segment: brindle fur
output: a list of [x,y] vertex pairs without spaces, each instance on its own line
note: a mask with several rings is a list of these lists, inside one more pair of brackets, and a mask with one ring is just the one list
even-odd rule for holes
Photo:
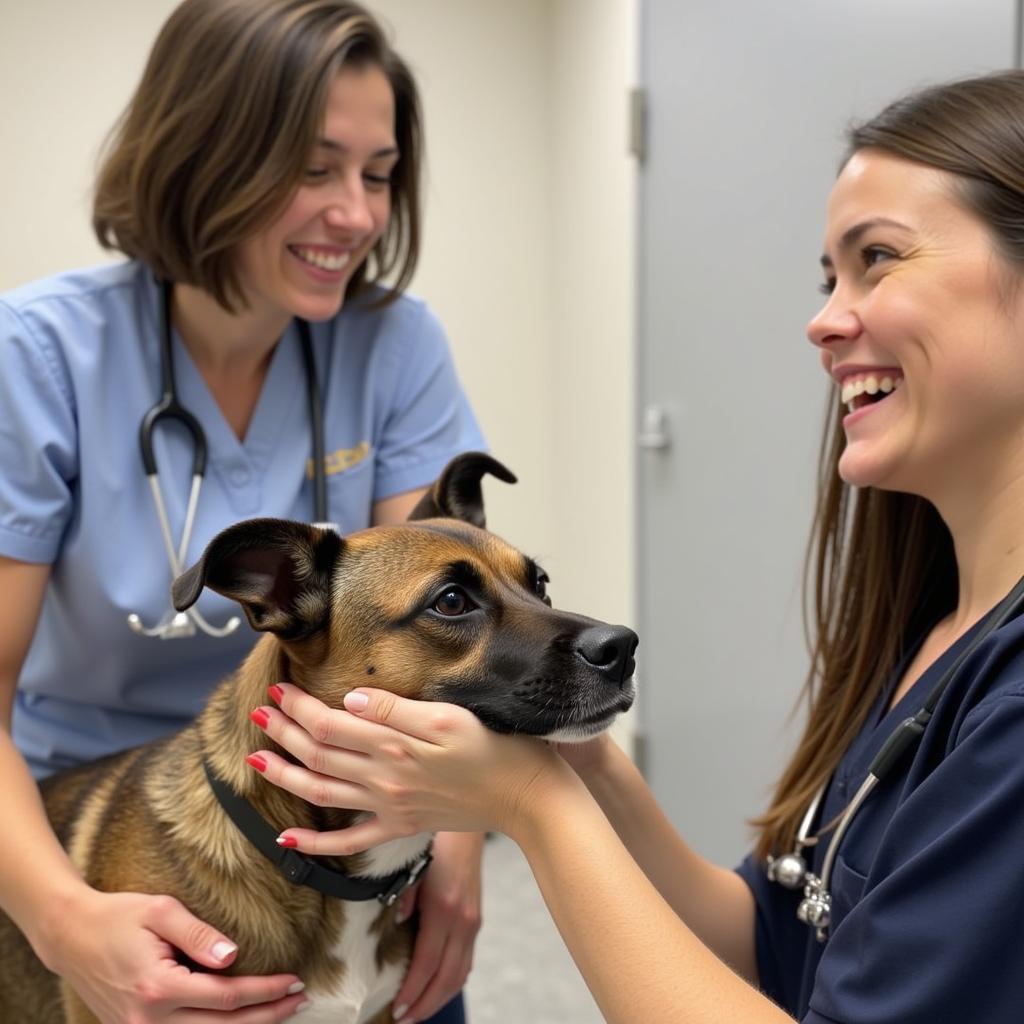
[[[248,718],[248,711],[267,702],[267,687],[286,679],[337,707],[347,691],[362,684],[386,688],[406,696],[463,703],[496,729],[543,734],[569,720],[588,681],[586,667],[566,662],[565,646],[573,634],[599,624],[552,609],[536,596],[536,568],[522,554],[484,530],[480,479],[487,471],[513,482],[512,474],[488,456],[472,453],[454,460],[405,526],[368,529],[345,538],[298,523],[262,519],[236,525],[214,539],[200,562],[174,584],[175,605],[180,609],[194,602],[204,585],[240,601],[253,627],[266,632],[236,672],[218,685],[197,721],[168,738],[55,775],[40,785],[54,829],[90,885],[102,890],[169,894],[238,943],[239,955],[227,974],[298,973],[311,993],[332,989],[345,969],[329,953],[345,919],[345,903],[286,881],[228,820],[207,784],[201,763],[207,758],[217,774],[247,799],[273,827],[340,828],[351,822],[354,812],[313,806],[269,784],[243,762],[246,754],[271,742]],[[44,968],[14,925],[0,913],[0,1020],[33,1024],[93,1024],[95,1018],[71,991]],[[488,613],[469,626],[425,612],[453,570],[471,579]],[[381,908],[374,925],[378,965],[407,962],[413,937],[412,922],[396,923],[396,909]],[[611,718],[632,701],[632,684],[627,677],[607,701]],[[332,861],[350,874],[360,874],[366,858],[359,856]]]

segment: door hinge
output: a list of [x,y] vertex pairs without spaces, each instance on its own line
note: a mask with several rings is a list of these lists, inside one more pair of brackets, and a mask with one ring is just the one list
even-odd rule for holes
[[637,86],[631,89],[629,93],[629,112],[628,151],[642,164],[645,160],[647,149],[647,93],[645,88]]

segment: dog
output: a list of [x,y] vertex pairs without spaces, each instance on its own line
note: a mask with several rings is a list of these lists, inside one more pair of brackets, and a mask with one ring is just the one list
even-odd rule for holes
[[[40,785],[53,828],[90,885],[102,890],[169,894],[238,943],[238,955],[227,974],[299,973],[311,1003],[302,1018],[310,1024],[384,1024],[407,966],[414,936],[414,919],[398,923],[395,899],[427,864],[430,835],[393,840],[357,857],[307,858],[272,842],[285,826],[336,829],[351,824],[358,812],[312,806],[264,780],[244,764],[246,755],[271,741],[247,717],[277,681],[289,680],[336,708],[346,692],[363,683],[408,697],[456,703],[470,709],[493,731],[577,741],[602,731],[634,701],[634,632],[553,608],[545,590],[549,579],[539,565],[485,529],[481,481],[486,473],[513,484],[515,476],[487,454],[469,453],[452,460],[404,525],[372,528],[346,536],[291,521],[260,519],[241,522],[214,537],[198,563],[173,582],[172,594],[179,612],[193,605],[205,586],[240,603],[252,627],[264,634],[237,671],[218,685],[196,721],[170,737],[59,773]],[[96,1019],[71,988],[46,970],[11,921],[0,913],[0,1020],[30,1024],[92,1024]]]

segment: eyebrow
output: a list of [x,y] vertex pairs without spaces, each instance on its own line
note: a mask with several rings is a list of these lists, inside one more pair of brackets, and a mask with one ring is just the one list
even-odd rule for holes
[[[839,241],[838,248],[844,250],[855,246],[864,234],[876,227],[885,226],[907,231],[911,230],[908,225],[893,219],[885,217],[878,217],[866,220],[853,225],[844,232]],[[820,259],[821,266],[829,270],[834,265],[828,254],[823,254]]]
[[[334,140],[324,137],[317,139],[317,146],[334,152],[343,153],[349,153],[349,148],[343,144]],[[397,146],[389,146],[376,151],[371,155],[371,159],[377,159],[386,157],[399,155],[399,151]]]

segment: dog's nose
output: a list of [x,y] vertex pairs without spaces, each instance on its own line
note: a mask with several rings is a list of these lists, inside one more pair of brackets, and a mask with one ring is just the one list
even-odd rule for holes
[[574,650],[586,663],[610,681],[620,685],[633,674],[635,667],[633,655],[639,642],[636,633],[624,626],[602,625],[585,628],[576,639]]

